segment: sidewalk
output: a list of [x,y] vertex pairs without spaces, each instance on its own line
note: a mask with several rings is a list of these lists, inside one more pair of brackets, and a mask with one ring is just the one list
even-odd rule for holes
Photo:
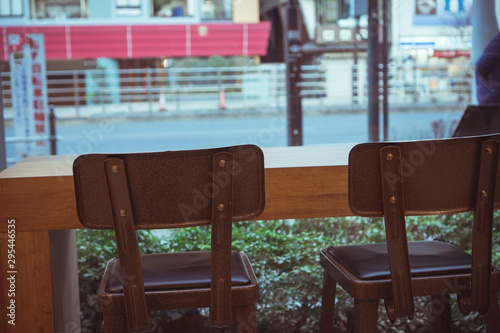
[[[225,108],[220,108],[218,100],[191,100],[177,101],[173,99],[167,99],[164,104],[158,101],[94,105],[72,106],[55,106],[56,117],[61,120],[83,119],[109,117],[153,118],[181,118],[222,116],[237,117],[266,115],[286,112],[286,98],[277,99],[267,105],[260,105],[230,98],[226,98]],[[320,114],[351,113],[367,112],[367,103],[354,105],[346,101],[335,101],[325,98],[304,98],[302,102],[303,114],[308,115]],[[439,102],[424,101],[417,103],[401,103],[389,105],[389,112],[448,110],[453,111],[465,110],[467,102],[447,101],[440,100]],[[11,120],[13,116],[13,109],[6,109],[3,116],[7,120]],[[383,109],[380,105],[380,114]]]

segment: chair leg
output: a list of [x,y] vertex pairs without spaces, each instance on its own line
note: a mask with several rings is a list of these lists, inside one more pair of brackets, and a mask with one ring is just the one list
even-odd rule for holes
[[490,300],[489,309],[485,316],[486,328],[486,332],[497,332],[500,326],[500,316],[499,301],[498,290],[493,290],[490,294]]
[[354,299],[354,333],[376,333],[377,331],[378,311],[379,301],[368,301]]
[[336,292],[336,282],[325,270],[324,275],[322,297],[322,303],[320,325],[320,332],[325,333],[329,333],[333,332],[334,312]]
[[236,307],[232,307],[232,324],[233,328],[232,332],[239,333],[252,333],[257,332],[257,327],[256,316],[255,305],[251,304],[252,305]]
[[451,316],[450,295],[440,295],[438,296],[432,296],[432,300],[431,304],[432,310],[433,328],[433,332],[438,333],[451,333]]
[[104,333],[119,333],[128,332],[126,314],[124,313],[104,313]]

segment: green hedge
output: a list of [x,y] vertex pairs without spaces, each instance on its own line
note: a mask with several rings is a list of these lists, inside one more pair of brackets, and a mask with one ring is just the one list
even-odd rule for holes
[[[235,223],[233,229],[233,248],[244,252],[249,256],[260,284],[260,301],[258,305],[258,332],[315,332],[319,330],[323,270],[319,265],[319,250],[328,246],[355,243],[384,242],[384,229],[382,219],[350,217],[346,218],[335,218],[249,222]],[[80,293],[82,313],[82,332],[98,332],[103,318],[95,309],[95,292],[107,260],[116,255],[113,231],[78,230],[77,242],[79,259]],[[470,250],[472,214],[458,214],[451,216],[423,217],[407,217],[408,240],[442,239],[466,250]],[[143,231],[139,233],[140,248],[148,253],[193,250],[207,250],[210,246],[210,227],[197,227],[176,230],[167,236],[157,237],[153,232]],[[427,323],[432,322],[429,298],[416,298],[416,314],[414,320],[399,321],[392,326],[386,316],[382,301],[379,310],[379,330],[391,332],[424,332],[428,330]],[[342,331],[352,331],[353,301],[342,289],[338,288],[335,318],[335,326]],[[453,301],[453,324],[455,332],[485,331],[483,317],[476,314],[461,316]],[[500,214],[496,213],[494,222],[493,257],[495,266],[500,264]],[[154,321],[158,327],[166,327],[175,315],[162,313],[154,315]],[[184,316],[194,316],[191,311]]]

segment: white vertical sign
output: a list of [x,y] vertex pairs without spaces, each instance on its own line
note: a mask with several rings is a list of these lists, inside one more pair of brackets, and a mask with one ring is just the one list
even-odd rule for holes
[[45,155],[50,154],[50,145],[47,139],[49,135],[48,106],[44,41],[42,34],[31,34],[21,35],[16,34],[8,36],[11,71],[12,101],[14,114],[14,135],[24,141],[16,144],[16,158],[18,161],[28,156]]

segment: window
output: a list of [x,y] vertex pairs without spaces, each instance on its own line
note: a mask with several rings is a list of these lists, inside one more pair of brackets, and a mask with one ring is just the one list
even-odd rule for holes
[[140,16],[141,14],[141,0],[116,0],[116,14],[120,16]]
[[0,17],[16,17],[23,16],[23,9],[22,0],[0,0]]
[[203,0],[201,7],[201,18],[204,20],[232,20],[232,0]]
[[[337,0],[320,0],[317,4],[317,21],[322,24],[329,24],[336,23],[339,18],[339,14],[344,14],[339,12],[339,8],[345,8],[341,6],[344,4],[346,0],[341,0],[340,2]],[[347,9],[348,11],[348,6]]]
[[51,19],[55,19],[78,18],[86,16],[86,0],[31,0],[30,4],[32,9],[32,18],[44,19],[46,18]]
[[158,17],[180,17],[193,16],[194,6],[194,0],[152,0],[153,4],[153,16]]

